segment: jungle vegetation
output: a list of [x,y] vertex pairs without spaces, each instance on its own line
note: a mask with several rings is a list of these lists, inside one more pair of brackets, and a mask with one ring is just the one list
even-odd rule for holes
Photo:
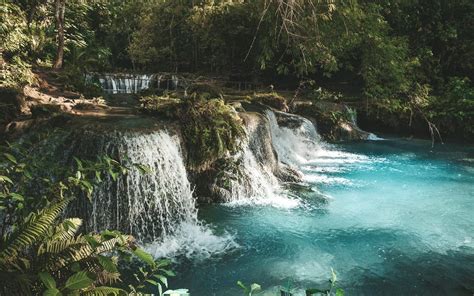
[[[65,85],[83,92],[90,90],[83,77],[86,72],[146,72],[193,73],[197,75],[219,75],[235,81],[252,81],[275,86],[275,90],[295,90],[293,99],[323,100],[348,103],[366,114],[367,120],[398,131],[419,120],[426,123],[432,134],[454,135],[459,139],[473,141],[474,130],[474,2],[470,0],[139,0],[1,0],[0,5],[0,122],[9,115],[12,102],[6,101],[9,94],[21,92],[24,86],[36,83],[36,72],[55,70]],[[103,295],[128,293],[142,290],[146,285],[167,286],[166,276],[172,275],[167,261],[155,261],[137,246],[131,237],[112,230],[98,234],[80,233],[81,220],[73,218],[63,219],[61,214],[68,203],[83,194],[88,195],[105,174],[126,173],[127,168],[107,157],[92,163],[77,160],[71,171],[62,172],[56,177],[42,174],[44,165],[28,158],[28,153],[12,146],[1,151],[0,174],[0,216],[2,220],[0,245],[0,293],[20,286],[24,293]],[[154,110],[196,123],[182,128],[191,146],[203,147],[194,151],[192,166],[197,170],[204,170],[212,160],[238,148],[238,139],[243,132],[238,120],[217,92],[212,98],[192,96],[187,102],[171,103],[166,110]],[[120,261],[140,258],[144,266],[136,273],[137,283],[131,286],[122,286]],[[276,94],[269,100],[267,95],[256,95],[254,99],[283,110],[290,108],[284,98]],[[114,256],[103,256],[112,252]]]
[[6,0],[2,2],[0,32],[2,59],[2,87],[16,87],[34,82],[30,69],[41,67],[64,68],[67,85],[83,85],[81,73],[88,71],[187,72],[224,75],[231,80],[247,80],[275,84],[276,88],[296,89],[302,81],[315,81],[316,86],[343,93],[345,101],[354,101],[366,107],[366,112],[374,118],[396,118],[386,124],[397,130],[397,121],[411,124],[414,114],[436,124],[444,134],[457,134],[460,138],[469,139],[473,134],[473,104],[474,34],[471,29],[474,24],[474,2],[467,0],[414,0],[367,1],[363,0],[259,0],[255,1],[237,0],[144,0],[130,1],[108,0]]

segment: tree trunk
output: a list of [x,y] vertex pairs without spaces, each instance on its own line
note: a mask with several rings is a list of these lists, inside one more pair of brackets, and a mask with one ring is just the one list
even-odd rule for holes
[[57,32],[57,52],[56,59],[54,63],[53,68],[58,69],[62,68],[63,64],[64,48],[64,38],[65,40],[64,31],[64,22],[65,4],[66,0],[55,0],[55,13]]

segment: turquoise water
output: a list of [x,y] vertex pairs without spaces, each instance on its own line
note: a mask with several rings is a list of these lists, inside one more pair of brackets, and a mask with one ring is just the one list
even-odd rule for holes
[[[339,284],[348,295],[474,295],[474,149],[470,147],[440,145],[432,149],[427,141],[393,139],[332,146],[330,152],[302,166],[308,187],[294,192],[298,205],[293,207],[245,205],[241,206],[215,205],[199,208],[200,219],[214,228],[215,233],[232,238],[232,245],[221,252],[210,253],[206,256],[190,254],[176,258],[178,276],[170,281],[172,287],[187,287],[193,295],[242,295],[236,284],[237,279],[247,283],[257,282],[269,293],[276,291],[279,285],[291,285],[296,295],[303,293],[303,288],[324,287],[331,275],[331,267],[338,273]],[[321,202],[323,196],[329,202]]]

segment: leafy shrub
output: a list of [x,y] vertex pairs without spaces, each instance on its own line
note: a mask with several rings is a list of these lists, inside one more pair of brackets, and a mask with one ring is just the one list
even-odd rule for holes
[[340,93],[333,92],[329,90],[320,87],[312,90],[311,95],[311,99],[315,101],[340,101],[342,98],[342,94]]
[[454,135],[466,139],[471,140],[474,135],[474,88],[468,78],[461,78],[455,77],[450,79],[442,95],[438,97],[431,97],[429,105],[427,106],[428,116],[431,120],[435,121],[439,127],[441,133]]
[[93,78],[91,79],[86,79],[84,70],[78,67],[72,66],[67,66],[63,71],[59,72],[58,80],[64,85],[64,88],[72,91],[76,91],[82,93],[86,98],[90,98],[99,97],[105,95],[98,80]]
[[240,147],[241,139],[245,133],[242,121],[233,108],[225,103],[222,99],[213,99],[209,100],[197,99],[191,99],[184,102],[183,108],[180,114],[182,133],[187,147],[188,155],[188,163],[191,168],[195,170],[200,171],[207,169],[216,160],[223,157],[229,153],[236,153]]
[[2,79],[0,81],[0,88],[9,88],[20,89],[24,87],[25,85],[32,84],[36,82],[35,76],[31,70],[31,66],[26,62],[22,60],[18,57],[14,57],[10,63],[4,63],[3,68],[1,72]]

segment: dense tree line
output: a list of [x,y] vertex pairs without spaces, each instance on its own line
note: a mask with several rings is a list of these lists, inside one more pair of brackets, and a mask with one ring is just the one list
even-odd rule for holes
[[109,0],[8,0],[2,4],[1,50],[6,70],[14,68],[12,81],[18,81],[30,64],[61,67],[64,54],[64,67],[78,68],[82,71],[110,71],[119,70],[215,73],[243,79],[280,80],[293,82],[295,89],[299,80],[306,79],[334,83],[349,81],[359,98],[375,100],[402,100],[406,103],[429,104],[430,97],[436,96],[453,99],[458,107],[453,112],[460,115],[459,105],[472,111],[472,82],[474,70],[474,3],[469,0],[383,0],[378,1],[354,0],[145,0],[130,1]]

